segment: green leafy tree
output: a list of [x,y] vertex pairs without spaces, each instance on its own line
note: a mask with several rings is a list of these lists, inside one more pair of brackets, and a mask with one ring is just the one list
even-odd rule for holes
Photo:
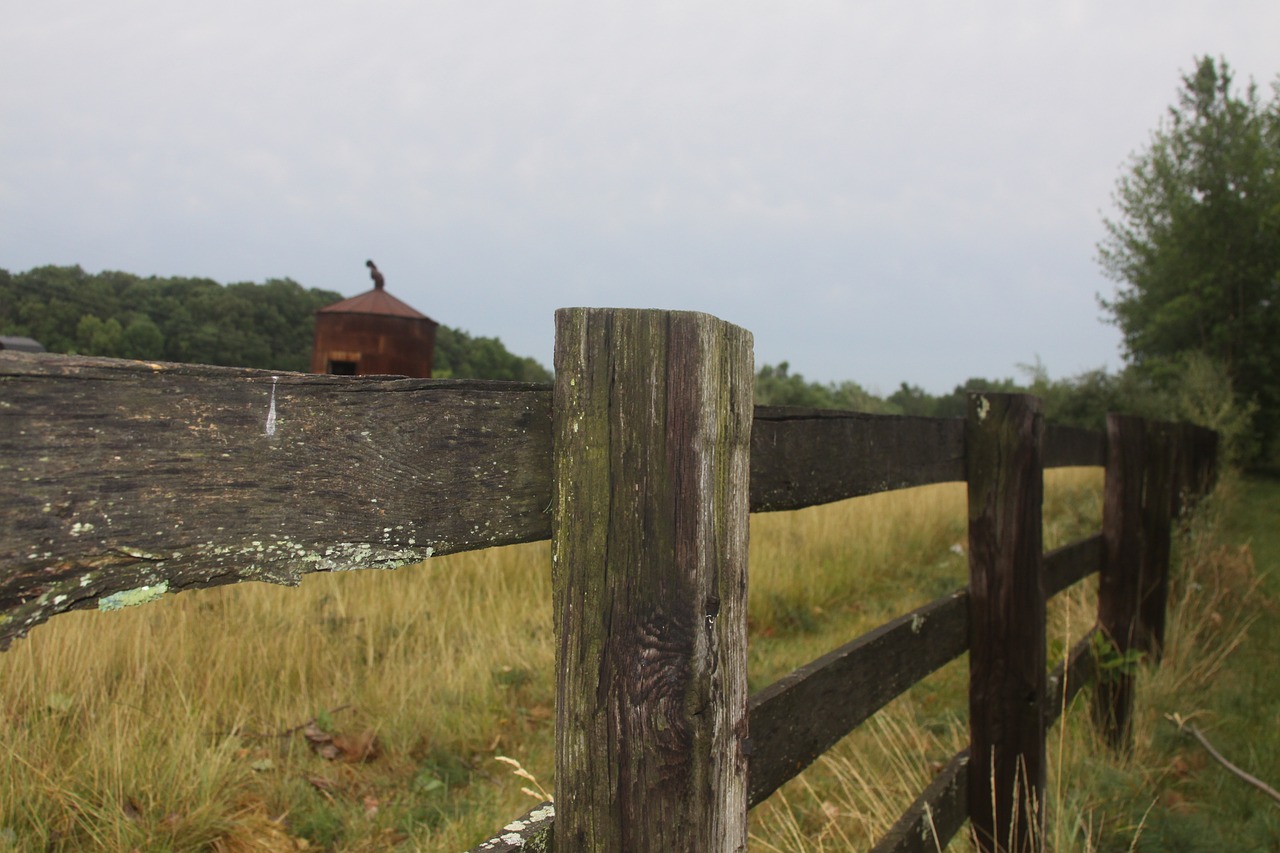
[[1120,216],[1105,221],[1107,236],[1099,245],[1099,261],[1108,275],[1120,284],[1113,299],[1100,301],[1122,332],[1129,362],[1166,390],[1182,381],[1188,357],[1195,352],[1221,367],[1231,382],[1240,411],[1252,410],[1253,446],[1265,449],[1280,431],[1280,86],[1269,103],[1259,102],[1255,85],[1237,92],[1227,62],[1200,58],[1193,73],[1184,76],[1178,99],[1144,150],[1133,156],[1113,195]]
[[466,332],[441,325],[437,328],[433,373],[437,378],[460,378],[493,379],[532,382],[549,382],[553,378],[551,372],[532,358],[516,356],[508,351],[498,338],[472,336]]
[[784,361],[775,366],[763,365],[757,372],[754,395],[756,403],[763,405],[794,406],[813,408],[835,408],[828,389],[818,383],[808,383],[801,374],[790,372],[790,364]]
[[903,381],[897,390],[888,396],[887,401],[894,409],[896,413],[915,416],[933,416],[938,399],[920,387]]
[[1115,374],[1103,368],[1086,371],[1076,376],[1054,380],[1050,378],[1047,368],[1037,359],[1034,364],[1018,365],[1029,378],[1028,392],[1041,398],[1047,422],[1105,431],[1107,414],[1115,412],[1167,420],[1178,419],[1177,407],[1171,399],[1153,386],[1150,379],[1132,367]]
[[85,273],[80,267],[45,266],[14,275],[0,270],[0,333],[26,335],[41,341],[49,351],[305,371],[309,366],[316,309],[342,299],[339,293],[305,288],[290,280],[272,280],[262,285],[241,283],[225,287],[206,279],[140,277],[122,272]]
[[104,321],[92,314],[87,314],[81,317],[76,327],[76,342],[80,351],[110,357],[118,357],[121,347],[123,329],[115,317]]
[[968,410],[968,400],[971,393],[983,392],[998,393],[1023,393],[1026,389],[1011,378],[992,380],[979,377],[973,377],[956,386],[950,394],[935,398],[931,415],[935,417],[964,417]]
[[894,408],[866,390],[856,382],[829,383],[807,382],[800,373],[791,373],[789,363],[784,361],[775,366],[764,365],[757,371],[754,396],[757,404],[855,411],[873,413],[885,413],[896,412]]

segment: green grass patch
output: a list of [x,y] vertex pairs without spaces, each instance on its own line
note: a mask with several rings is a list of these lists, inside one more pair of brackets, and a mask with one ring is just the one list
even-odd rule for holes
[[1280,839],[1280,807],[1227,772],[1175,724],[1176,718],[1190,719],[1232,760],[1276,786],[1280,749],[1274,734],[1280,719],[1280,685],[1273,677],[1277,621],[1276,561],[1280,553],[1276,520],[1280,519],[1280,482],[1251,480],[1227,483],[1202,513],[1183,529],[1175,545],[1166,654],[1161,667],[1140,666],[1135,706],[1133,754],[1119,759],[1100,745],[1084,712],[1069,716],[1066,727],[1058,730],[1052,820],[1054,849],[1092,851],[1274,850]]

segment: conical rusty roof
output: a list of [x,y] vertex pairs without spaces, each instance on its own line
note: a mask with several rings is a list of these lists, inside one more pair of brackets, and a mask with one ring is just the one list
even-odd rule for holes
[[364,293],[319,309],[317,313],[324,312],[385,315],[430,320],[430,318],[414,309],[402,301],[391,295],[383,288],[376,288]]

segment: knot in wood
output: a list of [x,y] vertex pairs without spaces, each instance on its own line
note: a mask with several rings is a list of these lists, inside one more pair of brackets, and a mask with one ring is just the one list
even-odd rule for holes
[[635,725],[646,734],[657,750],[673,758],[684,755],[692,744],[693,734],[690,726],[688,700],[690,691],[695,689],[693,659],[698,622],[690,612],[677,614],[653,613],[635,625],[632,642],[620,651],[618,676],[623,682],[623,713],[632,716]]

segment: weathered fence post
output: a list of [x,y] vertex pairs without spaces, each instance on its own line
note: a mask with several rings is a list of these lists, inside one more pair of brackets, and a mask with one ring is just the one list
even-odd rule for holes
[[965,433],[966,475],[968,484],[970,565],[970,704],[971,758],[969,766],[969,818],[982,850],[1023,851],[1040,849],[1043,838],[1045,771],[1045,726],[1041,703],[1046,681],[1045,603],[1042,574],[1043,420],[1038,399],[1027,395],[971,394]]
[[1176,490],[1174,466],[1175,425],[1162,422],[1148,422],[1145,426],[1142,527],[1144,542],[1140,575],[1140,593],[1135,644],[1139,650],[1149,655],[1152,662],[1158,663],[1162,655],[1164,642],[1172,534],[1172,518]]
[[553,413],[554,471],[553,574],[557,642],[556,851],[563,852],[745,851],[747,746],[746,613],[749,447],[753,408],[751,334],[707,315],[679,312],[565,308],[556,314],[555,383]]
[[1098,679],[1093,696],[1094,718],[1112,749],[1126,750],[1130,743],[1130,720],[1133,698],[1133,673],[1128,661],[1129,650],[1136,644],[1139,603],[1141,594],[1141,567],[1144,561],[1143,510],[1144,468],[1146,430],[1144,421],[1135,417],[1110,414],[1107,419],[1108,452],[1105,473],[1103,519],[1104,559],[1100,573],[1098,597],[1098,624],[1109,645],[1099,663]]

